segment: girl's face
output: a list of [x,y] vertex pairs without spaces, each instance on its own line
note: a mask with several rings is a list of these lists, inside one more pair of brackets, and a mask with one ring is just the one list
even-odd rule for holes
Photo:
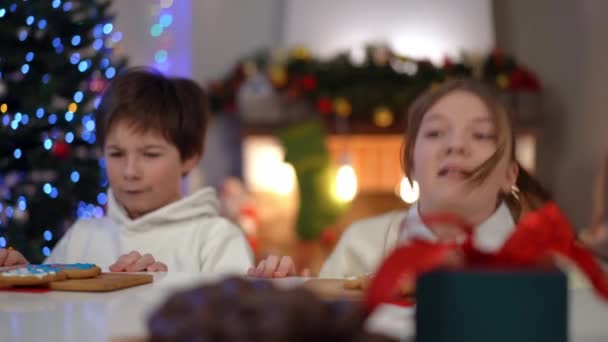
[[478,184],[469,182],[473,172],[494,154],[497,148],[496,129],[490,112],[482,100],[472,93],[460,90],[455,90],[442,97],[425,113],[415,140],[412,169],[413,175],[420,185],[420,210],[424,213],[448,211],[462,215],[473,224],[480,224],[493,213],[496,207],[499,193],[504,192],[509,193],[516,180],[518,171],[517,165],[509,157],[512,151],[504,151],[503,155],[498,163],[485,180]]
[[108,132],[104,150],[104,156],[106,160],[108,179],[115,198],[125,209],[130,217],[134,219],[181,199],[181,180],[183,175],[188,173],[198,162],[198,155],[185,160],[181,160],[179,151],[175,145],[167,141],[160,133],[151,132],[140,133],[131,125],[122,121],[113,124]]

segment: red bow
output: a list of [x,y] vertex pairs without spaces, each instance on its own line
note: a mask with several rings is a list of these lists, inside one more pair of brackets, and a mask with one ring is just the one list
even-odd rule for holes
[[366,308],[371,311],[381,303],[411,304],[397,299],[399,283],[404,277],[414,278],[432,270],[448,266],[454,267],[481,266],[500,268],[527,267],[542,264],[555,263],[556,256],[566,258],[573,262],[585,273],[596,291],[604,300],[608,301],[608,278],[589,251],[582,247],[576,240],[573,228],[554,202],[549,202],[541,208],[522,217],[513,233],[498,252],[491,254],[482,252],[475,248],[472,243],[473,227],[461,218],[450,214],[424,216],[423,220],[427,226],[438,223],[449,224],[465,232],[468,237],[463,244],[449,243],[432,243],[420,240],[414,240],[394,250],[383,263],[372,280],[365,301]]

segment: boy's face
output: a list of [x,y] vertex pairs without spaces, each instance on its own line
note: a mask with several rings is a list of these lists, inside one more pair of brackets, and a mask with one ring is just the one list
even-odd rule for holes
[[106,160],[107,170],[110,186],[116,199],[126,210],[129,216],[134,219],[181,199],[181,182],[182,176],[188,173],[198,162],[198,155],[182,161],[177,147],[168,141],[158,133],[152,131],[141,133],[136,130],[134,126],[123,121],[119,121],[111,126],[108,132],[103,153]]
[[463,215],[476,224],[490,215],[495,209],[499,192],[509,192],[517,177],[517,166],[507,158],[510,151],[506,151],[500,161],[479,186],[469,181],[473,171],[492,156],[497,148],[497,132],[490,113],[484,103],[474,94],[463,91],[455,91],[446,95],[434,104],[425,114],[416,138],[413,159],[413,173],[420,186],[421,196],[421,209],[428,212],[435,211],[451,211]]

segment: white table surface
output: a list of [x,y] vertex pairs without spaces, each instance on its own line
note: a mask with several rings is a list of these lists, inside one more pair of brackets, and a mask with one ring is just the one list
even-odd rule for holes
[[[155,274],[155,281],[151,284],[108,293],[60,292],[32,293],[6,292],[0,291],[0,341],[67,341],[82,341],[95,342],[145,336],[147,316],[169,295],[177,289],[190,287],[199,283],[217,280],[218,278],[192,274],[171,272]],[[570,291],[570,341],[591,342],[608,341],[608,304],[599,301],[592,291],[584,287],[579,287]],[[373,319],[373,325],[383,330],[392,329],[405,336],[412,336],[413,314],[412,310],[389,306],[381,310],[385,313]],[[287,278],[274,281],[280,286],[291,287],[302,283],[305,278]]]

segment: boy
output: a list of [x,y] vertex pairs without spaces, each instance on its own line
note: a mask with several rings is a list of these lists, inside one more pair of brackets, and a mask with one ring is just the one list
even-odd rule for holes
[[207,122],[206,97],[202,89],[191,80],[168,78],[155,71],[142,68],[129,69],[113,81],[104,94],[96,114],[97,138],[106,161],[109,183],[107,216],[99,219],[79,220],[70,228],[54,248],[46,263],[94,263],[113,272],[162,271],[178,271],[224,273],[244,273],[252,263],[252,253],[240,229],[218,215],[218,203],[213,188],[204,188],[184,198],[181,193],[181,181],[198,163],[202,156]]

